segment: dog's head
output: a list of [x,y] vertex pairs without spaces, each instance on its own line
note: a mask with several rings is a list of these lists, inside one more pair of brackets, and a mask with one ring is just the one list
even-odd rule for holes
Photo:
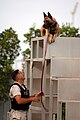
[[49,15],[49,12],[47,16],[43,11],[44,19],[44,23],[43,27],[46,29],[48,29],[50,25],[52,22],[52,16]]
[[58,24],[55,18],[53,18],[51,14],[50,15],[49,11],[47,16],[43,11],[44,17],[44,22],[43,27],[46,29],[48,29],[49,33],[54,35],[57,31],[58,28],[56,27]]
[[53,24],[55,24],[55,20],[54,22],[53,18],[49,12],[48,11],[48,15],[46,15],[43,11],[44,19],[44,23],[43,27],[46,29],[47,29]]

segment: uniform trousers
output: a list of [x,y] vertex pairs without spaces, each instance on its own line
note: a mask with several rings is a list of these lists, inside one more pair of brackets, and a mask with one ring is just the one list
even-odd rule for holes
[[28,120],[27,116],[28,112],[27,110],[25,111],[21,110],[17,110],[11,109],[11,111],[9,113],[9,120]]

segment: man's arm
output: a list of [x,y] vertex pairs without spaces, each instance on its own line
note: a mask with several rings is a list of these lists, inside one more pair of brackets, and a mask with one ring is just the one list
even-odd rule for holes
[[28,98],[21,98],[21,96],[20,95],[16,95],[15,98],[17,103],[20,104],[24,104],[30,102],[39,102],[40,101],[40,97],[44,95],[42,92],[40,92],[36,94],[35,95]]

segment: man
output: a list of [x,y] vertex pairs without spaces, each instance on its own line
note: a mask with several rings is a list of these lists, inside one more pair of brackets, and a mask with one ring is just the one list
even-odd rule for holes
[[39,102],[40,101],[40,97],[44,94],[41,92],[40,92],[32,96],[29,96],[29,91],[28,91],[23,83],[24,83],[24,79],[25,79],[23,74],[21,70],[20,72],[18,69],[16,70],[12,73],[12,78],[14,81],[14,82],[11,86],[9,94],[11,101],[11,109],[10,113],[9,117],[10,115],[10,120],[27,120],[27,112],[29,108],[29,106],[31,103],[32,102]]

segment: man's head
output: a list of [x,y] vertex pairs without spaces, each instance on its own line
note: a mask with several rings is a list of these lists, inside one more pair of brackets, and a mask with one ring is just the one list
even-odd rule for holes
[[24,81],[25,78],[24,77],[23,72],[17,69],[18,70],[15,70],[12,74],[12,79],[15,81]]

